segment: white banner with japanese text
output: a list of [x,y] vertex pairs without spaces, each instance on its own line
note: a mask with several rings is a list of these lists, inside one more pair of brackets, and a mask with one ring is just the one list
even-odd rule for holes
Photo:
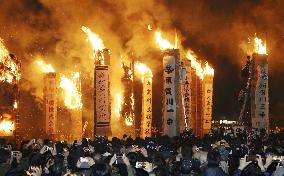
[[177,113],[176,90],[178,88],[175,84],[175,77],[176,67],[175,69],[176,64],[175,57],[173,56],[166,56],[164,57],[163,58],[163,134],[171,137],[177,135],[177,119],[176,115]]
[[143,81],[143,87],[142,108],[142,112],[141,131],[141,137],[143,138],[147,137],[151,137],[152,123],[152,78],[150,77],[145,77]]
[[186,68],[185,79],[183,82],[181,91],[183,99],[182,102],[183,100],[182,106],[183,104],[183,113],[182,118],[179,123],[180,125],[180,132],[182,132],[186,129],[189,129],[190,127],[190,121],[191,105],[191,70],[190,63],[187,63],[186,61],[185,68]]
[[268,71],[267,64],[262,64],[264,65],[258,65],[257,68],[257,75],[258,73],[257,79],[258,77],[255,90],[255,114],[257,121],[255,125],[254,126],[265,129],[267,130],[268,128],[269,113],[268,86]]
[[212,108],[213,100],[212,102],[213,88],[213,77],[206,75],[204,78],[204,88],[203,107],[203,119],[202,124],[203,128],[203,132],[209,132],[211,128],[212,114]]

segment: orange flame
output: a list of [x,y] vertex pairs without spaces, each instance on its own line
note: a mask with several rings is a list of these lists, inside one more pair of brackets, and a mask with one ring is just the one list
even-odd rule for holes
[[171,49],[175,49],[175,46],[172,44],[167,40],[163,38],[161,32],[157,31],[155,32],[156,42],[159,46],[161,50]]
[[82,107],[82,100],[81,98],[82,96],[80,88],[81,86],[79,82],[80,78],[80,76],[79,72],[75,72],[74,74],[73,72],[72,78],[67,78],[64,74],[61,78],[60,84],[59,87],[64,91],[63,93],[65,106],[70,109],[81,109]]
[[258,53],[259,54],[267,54],[266,44],[264,43],[263,42],[260,38],[256,37],[254,39],[254,52]]
[[191,60],[191,67],[195,69],[196,70],[196,74],[199,78],[203,80],[205,75],[214,75],[214,70],[213,68],[209,66],[208,62],[205,63],[205,67],[202,67],[202,64],[197,61],[196,56],[192,51],[188,51],[187,54],[187,59]]
[[[130,114],[130,115],[125,117],[125,124],[128,126],[132,126],[133,125],[134,119],[133,120],[134,116],[134,113]],[[132,92],[131,97],[131,103],[132,113],[134,110],[134,103],[135,105],[134,100],[134,96]]]
[[18,108],[18,104],[16,100],[13,105],[13,108],[16,109]]
[[202,80],[204,77],[203,70],[201,65],[202,64],[198,62],[196,58],[196,56],[192,51],[188,51],[187,54],[186,58],[187,57],[190,61],[191,59],[191,67],[195,69],[196,71],[197,76],[201,78]]
[[152,28],[150,24],[147,26],[148,30],[150,30],[151,32]]
[[86,33],[88,38],[87,37],[87,41],[90,41],[93,48],[93,50],[95,50],[96,51],[105,49],[105,45],[104,47],[103,41],[98,35],[92,32],[90,28],[83,26],[81,27],[82,31]]
[[208,62],[205,63],[204,73],[207,75],[214,75],[214,69],[213,68],[209,66]]
[[20,79],[21,74],[20,73],[20,68],[16,61],[10,58],[8,50],[5,48],[3,40],[0,37],[0,64],[3,65],[3,68],[0,69],[0,81],[5,81],[9,83],[14,83],[14,81],[19,81]]
[[40,66],[41,70],[45,73],[54,73],[55,71],[55,70],[51,64],[47,64],[42,60],[36,60],[35,62]]
[[8,120],[2,120],[4,121],[0,122],[0,131],[3,131],[4,133],[8,133],[14,130],[15,126],[13,122]]
[[138,73],[139,76],[140,74],[142,78],[142,82],[143,82],[145,77],[151,78],[153,77],[151,69],[144,64],[140,63],[135,63],[135,69]]
[[117,94],[116,97],[116,99],[117,103],[116,101],[117,105],[117,113],[120,115],[121,110],[122,106],[122,99],[121,94]]
[[126,116],[125,121],[126,126],[132,126],[133,124],[133,118],[131,117],[127,117]]
[[9,53],[7,49],[5,48],[3,40],[0,38],[0,59],[2,60],[4,58],[9,56]]

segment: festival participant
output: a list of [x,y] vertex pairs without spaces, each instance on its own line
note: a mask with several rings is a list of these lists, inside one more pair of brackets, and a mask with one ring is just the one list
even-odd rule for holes
[[223,171],[221,167],[218,166],[220,166],[221,156],[219,152],[219,151],[212,149],[214,150],[210,150],[207,155],[207,168],[204,172],[203,175],[206,176],[227,176],[227,174]]

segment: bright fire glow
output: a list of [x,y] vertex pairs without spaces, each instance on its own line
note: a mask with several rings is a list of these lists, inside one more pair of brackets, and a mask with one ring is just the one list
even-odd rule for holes
[[13,105],[13,108],[16,109],[18,108],[18,104],[16,100]]
[[202,80],[204,77],[203,70],[201,64],[197,61],[196,57],[193,52],[189,51],[187,53],[187,57],[190,61],[191,59],[191,67],[195,69],[196,71],[197,76],[201,78]]
[[117,103],[117,110],[118,114],[120,114],[122,106],[122,96],[119,94],[116,95]]
[[131,117],[127,117],[129,116],[125,117],[125,124],[128,126],[132,126],[133,124],[133,118]]
[[213,68],[209,66],[208,62],[205,63],[204,73],[208,75],[214,75],[214,69]]
[[133,82],[133,74],[131,69],[129,69],[128,73],[130,76],[130,78]]
[[159,46],[161,50],[171,49],[175,49],[175,46],[172,44],[167,40],[163,38],[161,32],[157,31],[155,32],[156,42]]
[[5,48],[3,40],[0,37],[0,65],[2,65],[0,69],[0,81],[4,81],[10,83],[14,83],[20,80],[20,69],[19,64],[15,63],[17,62],[16,58],[11,58],[7,49]]
[[93,49],[94,50],[96,51],[105,49],[105,47],[103,43],[103,40],[96,34],[92,32],[90,28],[83,26],[81,28],[83,32],[85,32],[87,35],[88,36],[87,41],[90,41]]
[[[125,118],[125,124],[128,126],[132,126],[134,121],[133,116],[134,118],[134,113],[129,114],[131,115],[126,115]],[[134,103],[135,105],[134,100],[134,96],[132,92],[131,97],[131,103],[132,113],[134,110]]]
[[258,53],[259,54],[267,54],[266,46],[265,42],[264,44],[263,42],[260,38],[256,37],[254,39],[254,52]]
[[4,120],[1,122],[0,123],[0,131],[3,131],[4,133],[8,133],[14,130],[15,125],[14,124],[12,121]]
[[195,69],[196,70],[196,74],[199,78],[203,80],[205,75],[214,75],[214,69],[211,67],[209,65],[206,61],[204,69],[201,64],[197,61],[196,56],[192,51],[188,51],[187,54],[187,59],[191,60],[191,67]]
[[47,64],[42,60],[36,60],[35,62],[39,65],[41,70],[45,73],[54,73],[55,71],[55,70],[51,64]]
[[147,26],[148,30],[150,30],[151,32],[152,28],[150,24]]
[[135,105],[134,100],[134,94],[132,92],[131,97],[131,105],[133,112],[134,110],[134,103]]
[[145,77],[150,78],[152,78],[153,77],[151,69],[144,64],[140,63],[135,63],[135,71],[138,72],[138,75],[141,75],[142,79],[142,83],[143,82]]
[[5,48],[3,40],[0,38],[0,59],[3,60],[1,59],[9,56],[9,53],[7,49]]
[[72,78],[67,78],[64,74],[61,78],[59,87],[62,88],[63,92],[65,106],[69,109],[81,109],[82,107],[82,102],[81,98],[82,96],[80,88],[81,87],[80,82],[80,76],[79,72],[75,72],[74,74],[73,72]]

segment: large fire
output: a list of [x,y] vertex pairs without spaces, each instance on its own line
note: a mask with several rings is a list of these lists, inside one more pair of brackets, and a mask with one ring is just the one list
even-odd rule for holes
[[41,70],[45,73],[54,73],[55,71],[55,70],[51,64],[47,64],[42,60],[36,60],[35,62],[39,65]]
[[260,38],[256,37],[254,39],[254,52],[260,54],[267,54],[266,46],[265,42],[264,44],[263,42]]
[[187,58],[187,59],[191,60],[191,67],[195,69],[196,71],[197,76],[201,79],[203,80],[205,75],[214,75],[214,69],[211,67],[209,65],[206,61],[205,66],[206,67],[202,67],[202,64],[198,62],[195,55],[192,51],[188,51],[186,56]]
[[81,27],[82,31],[84,31],[87,35],[88,36],[87,40],[91,42],[92,48],[96,51],[105,49],[105,47],[103,43],[103,40],[96,34],[92,32],[90,28],[83,26]]
[[130,116],[126,116],[125,119],[125,124],[128,126],[132,126],[133,124],[133,117]]
[[103,45],[103,40],[96,34],[92,32],[90,28],[84,26],[83,25],[81,29],[82,29],[86,34],[88,38],[87,37],[87,41],[91,41],[90,42],[94,51],[94,56],[97,61],[100,61],[100,64],[103,65],[104,65],[104,56],[102,52],[105,48],[104,43]]
[[202,80],[204,76],[203,71],[201,64],[201,63],[198,62],[195,55],[190,51],[187,52],[187,57],[190,61],[191,59],[191,67],[195,69],[196,71],[197,76],[199,76]]
[[3,131],[4,133],[8,133],[14,130],[15,126],[13,122],[8,120],[4,120],[0,122],[0,131]]
[[[122,98],[121,94],[117,94],[116,97],[117,108],[117,112],[119,115],[120,116],[121,116],[122,106]],[[129,115],[125,115],[125,124],[128,126],[132,126],[133,124],[133,117],[131,115],[127,116]],[[132,103],[131,105],[133,109],[134,107],[134,102],[133,93],[131,97]]]
[[82,96],[80,88],[81,87],[80,82],[80,73],[78,72],[74,72],[71,78],[67,78],[64,74],[61,78],[59,87],[63,90],[64,102],[66,107],[70,109],[81,109],[82,107],[82,100],[81,98]]
[[117,105],[117,112],[120,116],[120,114],[122,107],[122,98],[121,94],[117,94],[116,97],[116,99],[117,103],[116,101]]
[[203,69],[205,74],[208,75],[214,75],[214,69],[213,68],[209,66],[208,62],[205,63],[205,68]]
[[18,62],[17,58],[13,56],[10,56],[8,51],[5,47],[2,39],[0,37],[0,81],[4,81],[10,83],[15,83],[18,81],[19,81],[21,75],[20,74],[20,65]]
[[144,64],[140,63],[135,63],[135,70],[137,74],[138,72],[138,75],[141,75],[142,81],[143,82],[145,77],[150,78],[152,78],[153,77],[151,69]]
[[163,38],[161,32],[157,31],[155,32],[156,42],[159,46],[161,50],[171,49],[175,49],[175,46],[172,44],[167,40]]

